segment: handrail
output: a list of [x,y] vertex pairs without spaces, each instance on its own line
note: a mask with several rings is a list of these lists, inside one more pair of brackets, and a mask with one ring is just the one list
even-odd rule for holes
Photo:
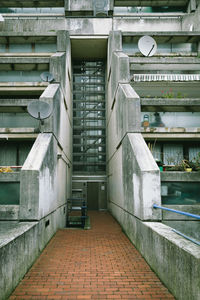
[[194,239],[193,239],[186,235],[174,229],[172,229],[172,231],[183,237],[196,244],[200,246],[200,242],[199,242]]
[[177,210],[168,208],[167,207],[159,206],[155,204],[154,203],[153,208],[161,209],[164,210],[169,211],[183,215],[184,215],[195,218],[200,220],[200,215],[192,214],[190,213]]

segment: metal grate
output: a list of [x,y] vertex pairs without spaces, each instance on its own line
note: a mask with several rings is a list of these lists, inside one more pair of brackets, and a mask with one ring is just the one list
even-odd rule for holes
[[146,81],[199,81],[200,79],[200,74],[134,74],[131,79],[131,81],[137,81],[135,82]]
[[77,173],[88,173],[93,174],[105,172],[106,146],[105,127],[105,66],[103,61],[83,61],[79,62],[74,62],[73,69],[73,171]]

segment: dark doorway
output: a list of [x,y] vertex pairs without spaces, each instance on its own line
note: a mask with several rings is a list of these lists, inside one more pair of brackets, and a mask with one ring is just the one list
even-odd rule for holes
[[87,185],[87,202],[88,210],[98,210],[99,208],[98,202],[99,194],[99,183],[97,182],[88,182]]

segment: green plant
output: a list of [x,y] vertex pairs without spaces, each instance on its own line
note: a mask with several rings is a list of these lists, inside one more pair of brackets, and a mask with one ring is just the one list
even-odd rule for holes
[[173,91],[170,87],[169,91],[166,91],[162,90],[161,93],[161,95],[162,93],[161,98],[165,98],[169,99],[174,98],[184,98],[186,97],[185,93],[184,95],[180,92],[173,92]]

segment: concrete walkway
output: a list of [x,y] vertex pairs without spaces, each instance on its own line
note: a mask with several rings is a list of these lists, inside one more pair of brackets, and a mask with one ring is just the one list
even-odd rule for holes
[[165,300],[174,298],[162,284],[158,278],[151,270],[145,261],[123,233],[117,222],[106,212],[91,212],[90,215],[92,230],[70,229],[59,230],[44,250],[41,255],[10,297],[9,299],[40,299],[65,299],[69,300],[74,299],[141,299],[145,300],[152,299],[160,299]]

